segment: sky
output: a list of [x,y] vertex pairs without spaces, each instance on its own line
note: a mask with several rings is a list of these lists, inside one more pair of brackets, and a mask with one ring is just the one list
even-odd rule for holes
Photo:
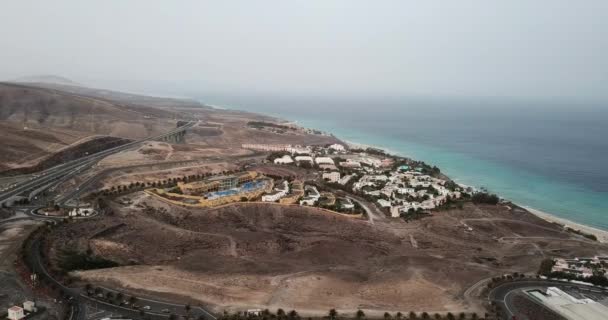
[[181,95],[197,95],[202,93],[350,97],[456,96],[570,98],[608,101],[608,0],[506,0],[342,1],[322,0],[234,1],[72,0],[37,1],[21,0],[2,0],[0,4],[0,80],[42,74],[60,75],[87,85],[138,92]]

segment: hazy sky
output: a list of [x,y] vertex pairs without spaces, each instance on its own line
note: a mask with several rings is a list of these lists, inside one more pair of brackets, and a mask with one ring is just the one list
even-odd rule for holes
[[212,1],[130,1],[126,0],[102,1],[51,1],[1,0],[0,5],[0,79],[39,74],[52,74],[64,76],[85,84],[150,93],[177,94],[205,93],[355,96],[377,97],[382,96],[435,95],[540,97],[570,97],[608,100],[608,0],[507,0],[333,1],[329,0],[309,1]]

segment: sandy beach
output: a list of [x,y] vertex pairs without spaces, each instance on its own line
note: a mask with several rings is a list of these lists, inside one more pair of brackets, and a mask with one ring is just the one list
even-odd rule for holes
[[557,217],[548,213],[544,212],[529,207],[521,206],[533,214],[549,222],[561,224],[567,227],[569,227],[575,230],[579,230],[585,233],[592,234],[596,236],[599,242],[608,243],[608,232],[600,229],[588,226],[578,223],[562,218]]

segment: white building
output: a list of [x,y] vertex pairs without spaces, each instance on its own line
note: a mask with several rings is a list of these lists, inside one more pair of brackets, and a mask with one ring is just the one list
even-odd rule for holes
[[70,210],[68,214],[68,215],[72,217],[81,216],[88,216],[92,215],[95,211],[94,212],[93,208],[73,208],[75,209]]
[[351,159],[346,159],[348,160],[339,163],[339,164],[341,167],[350,168],[359,168],[361,167],[361,163],[357,161],[355,161]]
[[307,185],[306,187],[305,185],[305,192],[306,196],[298,203],[301,205],[305,205],[312,206],[316,204],[320,197],[320,194],[316,188],[316,187]]
[[13,320],[19,320],[24,318],[25,317],[23,308],[22,308],[18,306],[13,306],[9,308],[8,309],[8,314],[7,318]]
[[271,151],[275,152],[284,151],[290,151],[292,147],[289,145],[280,145],[260,144],[242,144],[242,148],[246,149],[250,149],[264,151]]
[[285,196],[289,193],[289,185],[287,181],[283,180],[282,182],[278,183],[273,191],[269,193],[262,196],[262,201],[267,202],[273,202],[277,201]]
[[326,172],[322,174],[322,178],[330,182],[338,182],[340,179],[340,173],[336,171],[331,171],[333,172]]
[[25,301],[23,304],[23,309],[28,312],[34,312],[36,311],[36,307],[34,302],[32,301]]
[[316,163],[320,165],[321,164],[329,164],[333,165],[334,163],[333,159],[329,157],[317,157],[315,160]]
[[294,162],[291,156],[287,155],[285,155],[280,158],[278,158],[274,159],[274,164],[290,164]]
[[263,195],[262,197],[262,201],[267,202],[273,202],[277,201],[282,198],[286,194],[282,191],[272,191],[271,193]]
[[388,208],[391,207],[391,202],[387,200],[383,199],[378,199],[377,202],[380,206],[384,208]]
[[313,161],[313,158],[310,156],[296,156],[295,159],[295,161],[301,162],[303,161],[307,161],[311,163],[312,165]]
[[339,144],[333,144],[329,146],[330,149],[341,152],[344,151],[345,151],[345,147],[343,145]]
[[579,299],[572,296],[556,287],[549,287],[545,293],[538,290],[530,291],[527,293],[540,303],[559,314],[565,318],[571,320],[593,320],[608,319],[608,308],[600,303],[587,298]]

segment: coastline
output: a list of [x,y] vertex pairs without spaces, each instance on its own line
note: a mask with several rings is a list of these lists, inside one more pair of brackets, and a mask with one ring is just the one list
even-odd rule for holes
[[602,230],[597,228],[574,222],[570,220],[563,218],[558,217],[549,213],[544,212],[527,206],[520,206],[526,209],[527,211],[544,220],[553,223],[561,224],[565,227],[568,227],[589,234],[591,234],[597,237],[597,241],[603,243],[608,243],[608,231]]
[[[563,225],[564,227],[568,227],[589,234],[591,234],[597,237],[597,241],[603,243],[608,243],[608,230],[599,229],[599,228],[579,223],[563,218],[559,217],[556,215],[549,213],[521,204],[515,204],[525,209],[532,214],[546,221]],[[344,143],[350,148],[375,148],[383,150],[389,154],[408,157],[410,156],[404,155],[400,152],[396,152],[385,147],[381,147],[370,144],[360,143],[355,141],[343,139],[331,132],[328,132]],[[271,116],[279,120],[294,124],[304,128],[304,126],[300,125],[298,121],[288,120],[283,117]],[[478,187],[466,185],[478,191]],[[264,113],[259,113],[254,111],[253,113],[264,115]],[[457,179],[449,178],[458,183]],[[497,195],[502,198],[500,194]]]

